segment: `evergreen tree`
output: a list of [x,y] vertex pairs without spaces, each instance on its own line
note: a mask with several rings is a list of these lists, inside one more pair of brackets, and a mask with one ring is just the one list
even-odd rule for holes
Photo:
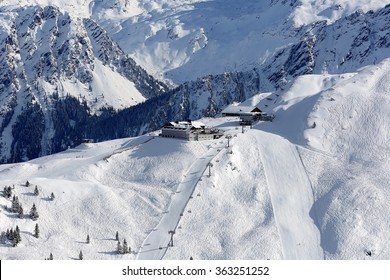
[[50,196],[50,200],[53,201],[55,197],[53,191]]
[[80,251],[79,256],[79,260],[83,260],[83,254],[81,250]]
[[16,226],[15,231],[13,233],[13,246],[16,247],[21,241],[20,231],[18,226]]
[[119,234],[117,230],[115,237],[115,240],[119,241]]
[[127,254],[128,252],[128,245],[126,239],[124,239],[122,249],[122,254]]
[[50,253],[49,260],[53,260],[53,255],[54,254]]
[[122,254],[122,246],[119,240],[117,243],[117,252],[118,254]]
[[0,242],[1,244],[5,244],[6,242],[7,236],[6,238],[6,234],[3,230],[3,232],[1,232],[0,238]]
[[35,203],[33,203],[33,205],[30,211],[30,215],[31,219],[35,221],[36,220],[39,218],[39,215],[35,205]]
[[18,245],[18,240],[14,237],[12,240],[11,238],[12,246],[15,247]]
[[35,186],[34,193],[35,196],[38,196],[39,195],[39,191],[37,186]]
[[21,204],[19,204],[18,215],[19,218],[23,218],[24,212],[24,211]]
[[20,206],[18,197],[14,195],[12,201],[11,211],[14,213],[18,213],[19,207]]
[[89,244],[90,242],[90,237],[88,233],[86,240],[86,243]]
[[36,223],[33,236],[36,238],[39,238],[39,233],[40,233],[38,224]]
[[28,187],[30,186],[30,183],[27,179],[25,186]]
[[9,187],[5,186],[7,187],[4,187],[3,194],[4,197],[8,199],[12,196],[12,189],[9,185]]

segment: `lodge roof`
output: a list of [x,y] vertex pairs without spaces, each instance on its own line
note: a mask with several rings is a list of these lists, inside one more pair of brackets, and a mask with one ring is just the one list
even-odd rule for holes
[[223,114],[233,114],[240,115],[245,114],[262,113],[262,111],[256,106],[248,106],[236,105],[232,104],[234,105],[230,105],[223,110],[222,113]]

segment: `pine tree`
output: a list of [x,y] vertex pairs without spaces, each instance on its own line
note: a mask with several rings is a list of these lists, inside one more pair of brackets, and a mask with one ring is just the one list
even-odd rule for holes
[[115,237],[115,240],[119,241],[119,234],[117,230]]
[[25,186],[28,187],[30,186],[30,183],[27,179]]
[[81,250],[80,251],[79,256],[79,260],[83,260],[83,254]]
[[122,246],[119,240],[117,243],[117,252],[118,254],[122,254]]
[[12,189],[9,185],[9,187],[6,186],[5,188],[4,186],[3,195],[5,198],[10,198],[12,195]]
[[36,220],[39,218],[39,215],[36,208],[35,203],[33,203],[33,205],[30,211],[30,215],[31,219],[35,221]]
[[14,195],[12,200],[11,211],[14,213],[18,213],[19,207],[20,203],[19,205],[19,200],[17,196]]
[[89,244],[90,242],[90,237],[88,233],[86,240],[86,243]]
[[53,260],[53,255],[54,254],[50,253],[49,260]]
[[12,242],[13,240],[13,246],[16,247],[21,241],[20,231],[18,226],[16,226],[15,231],[13,233],[13,237]]
[[39,232],[40,234],[39,228],[37,223],[36,223],[33,236],[36,238],[39,238]]
[[37,186],[35,186],[34,193],[35,196],[38,196],[39,195],[39,191]]
[[6,234],[3,230],[3,232],[1,232],[0,238],[0,242],[1,244],[5,244],[6,242],[7,236],[6,238]]
[[53,191],[50,196],[50,200],[53,201],[55,197]]
[[16,247],[18,245],[18,241],[15,237],[11,239],[12,245],[14,247]]
[[18,216],[19,218],[23,218],[24,212],[23,208],[21,204],[19,204],[18,212]]
[[126,239],[124,239],[122,249],[122,254],[127,254],[128,252],[128,247]]

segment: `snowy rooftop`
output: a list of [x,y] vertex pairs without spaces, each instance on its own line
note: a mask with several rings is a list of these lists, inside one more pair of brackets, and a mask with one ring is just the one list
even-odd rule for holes
[[222,112],[222,114],[243,114],[248,113],[248,114],[252,113],[257,112],[261,113],[262,112],[259,108],[255,106],[251,106],[235,105],[234,104],[225,108]]
[[193,122],[187,121],[181,121],[179,122],[170,122],[169,124],[175,128],[181,128],[185,129],[194,127],[195,128],[200,129],[205,127],[205,124],[199,121],[191,121]]

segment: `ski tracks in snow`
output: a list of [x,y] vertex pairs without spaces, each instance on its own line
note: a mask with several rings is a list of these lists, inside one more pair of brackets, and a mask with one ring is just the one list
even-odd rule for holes
[[296,259],[300,260],[309,259],[323,259],[323,251],[320,245],[320,233],[309,214],[314,201],[311,185],[297,150],[295,146],[282,137],[264,132],[261,132],[259,141],[261,149],[261,156],[265,171],[274,211],[275,219],[280,234],[284,259]]
[[145,239],[138,253],[137,258],[139,260],[159,260],[163,258],[167,250],[171,238],[170,231],[175,231],[178,224],[191,196],[193,193],[199,180],[206,170],[208,164],[219,152],[221,147],[226,144],[223,142],[220,147],[214,147],[204,153],[203,157],[199,158],[191,165],[172,198],[169,207],[158,224]]

